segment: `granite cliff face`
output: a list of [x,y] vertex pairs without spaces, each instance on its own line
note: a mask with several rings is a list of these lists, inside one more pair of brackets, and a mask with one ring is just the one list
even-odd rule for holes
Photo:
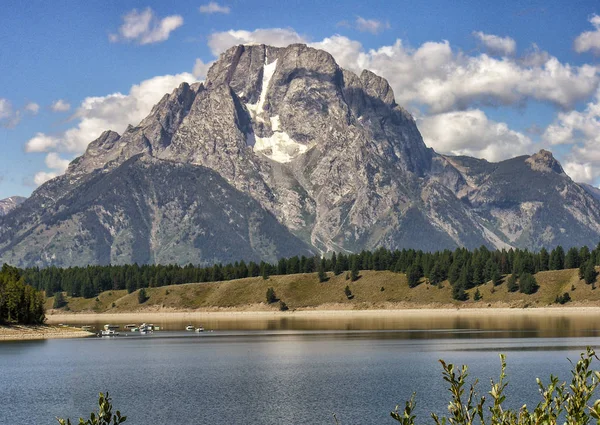
[[147,118],[121,135],[108,130],[89,145],[86,153],[72,162],[65,174],[39,187],[21,208],[0,220],[0,260],[22,265],[152,262],[207,263],[245,259],[274,261],[278,256],[333,251],[357,251],[379,247],[434,250],[462,246],[516,247],[537,249],[543,246],[595,244],[600,240],[600,202],[589,190],[571,181],[548,151],[495,164],[472,158],[440,155],[426,147],[411,115],[395,102],[394,93],[386,80],[366,70],[359,75],[340,68],[329,53],[298,44],[283,48],[257,45],[231,47],[210,69],[205,83],[183,84],[157,104]]

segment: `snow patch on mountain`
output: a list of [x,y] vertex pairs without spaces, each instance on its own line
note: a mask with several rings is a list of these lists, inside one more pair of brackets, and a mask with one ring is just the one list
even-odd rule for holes
[[295,142],[286,132],[278,131],[269,137],[262,137],[254,136],[255,142],[253,151],[258,152],[279,163],[287,163],[299,155],[303,154],[308,150],[308,146]]
[[265,64],[263,67],[263,76],[260,96],[258,101],[254,104],[246,104],[247,109],[251,114],[253,119],[261,122],[265,122],[262,116],[264,109],[264,102],[265,102],[269,84],[272,77],[276,69],[277,63],[277,59],[267,65],[267,59],[265,56]]

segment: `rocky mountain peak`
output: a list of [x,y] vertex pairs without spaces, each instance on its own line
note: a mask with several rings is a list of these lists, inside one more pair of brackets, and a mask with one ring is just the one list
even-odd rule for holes
[[66,174],[45,183],[20,207],[0,219],[0,261],[28,265],[140,262],[183,262],[206,263],[246,259],[274,261],[278,256],[331,251],[358,251],[380,247],[432,250],[468,246],[533,248],[595,244],[600,236],[600,195],[571,181],[549,151],[543,150],[532,156],[522,156],[495,163],[463,156],[455,157],[438,155],[424,143],[413,117],[395,101],[394,92],[386,80],[367,69],[358,74],[340,67],[329,53],[299,43],[282,48],[263,45],[239,45],[226,50],[210,68],[205,83],[183,84],[161,98],[146,118],[119,134],[109,130],[90,143],[84,155],[71,162]]
[[554,172],[558,174],[564,174],[564,170],[558,161],[554,158],[552,153],[547,150],[542,149],[537,153],[531,156],[525,161],[534,171],[547,172]]
[[12,196],[7,198],[0,200],[0,216],[3,216],[7,214],[25,201],[26,199],[25,197],[17,196]]

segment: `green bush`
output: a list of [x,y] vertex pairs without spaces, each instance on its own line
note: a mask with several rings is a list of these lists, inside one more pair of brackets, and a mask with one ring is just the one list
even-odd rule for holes
[[271,304],[276,302],[277,300],[277,298],[273,287],[271,287],[267,289],[266,296],[266,300],[268,304]]
[[149,297],[148,297],[145,289],[143,288],[141,288],[138,293],[138,303],[141,304],[142,304],[147,301]]
[[532,294],[536,292],[539,287],[536,280],[534,276],[528,273],[523,273],[519,279],[519,289],[521,293],[528,294]]
[[555,303],[564,304],[571,301],[570,293],[566,292],[563,295],[559,296],[556,297],[555,302]]
[[[486,397],[477,395],[476,389],[477,381],[467,388],[468,367],[463,365],[458,372],[452,364],[446,364],[442,359],[443,378],[449,385],[449,390],[452,398],[448,405],[449,416],[440,418],[436,414],[430,413],[435,424],[470,425],[477,423],[484,425],[555,425],[559,423],[559,418],[564,417],[566,425],[585,425],[595,422],[600,425],[600,400],[596,400],[590,407],[589,403],[600,381],[600,372],[592,371],[590,367],[592,360],[598,358],[593,350],[588,347],[586,353],[582,353],[572,372],[571,384],[559,383],[557,377],[551,375],[549,384],[545,387],[538,377],[537,381],[542,399],[531,412],[524,404],[519,410],[505,409],[503,403],[507,397],[503,394],[508,384],[506,380],[506,365],[505,356],[501,354],[501,371],[498,383],[492,380],[489,393],[491,404],[486,406]],[[404,410],[400,411],[398,406],[391,413],[392,418],[404,425],[414,425],[417,417],[413,414],[416,404],[414,395],[405,404]]]
[[[117,410],[113,416],[111,400],[107,391],[106,396],[102,393],[99,394],[99,398],[98,402],[99,408],[97,415],[93,411],[90,415],[90,419],[86,421],[82,418],[79,419],[79,425],[118,425],[124,423],[126,420],[126,416],[121,416],[121,412]],[[61,425],[71,425],[70,419],[61,419],[57,418],[58,423]]]

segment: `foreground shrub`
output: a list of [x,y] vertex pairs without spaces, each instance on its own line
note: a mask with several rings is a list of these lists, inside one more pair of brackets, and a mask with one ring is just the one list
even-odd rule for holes
[[[97,415],[92,412],[90,415],[90,419],[86,421],[82,418],[79,419],[78,425],[118,425],[124,423],[126,420],[126,416],[122,416],[119,410],[113,416],[111,400],[107,391],[106,396],[102,393],[100,393],[98,403],[99,409]],[[61,419],[57,418],[58,423],[61,425],[71,425],[70,419]]]
[[[551,374],[549,384],[545,387],[540,379],[536,379],[542,399],[531,412],[525,404],[517,411],[503,408],[505,398],[504,391],[508,385],[505,372],[506,366],[505,356],[501,355],[501,371],[498,383],[492,380],[490,392],[491,404],[485,407],[486,398],[477,394],[476,389],[477,381],[468,388],[468,394],[465,398],[466,382],[468,367],[463,365],[458,372],[453,365],[440,360],[443,368],[443,378],[449,385],[451,400],[448,405],[449,416],[440,418],[436,414],[430,413],[435,424],[470,425],[477,423],[485,425],[557,425],[560,416],[564,415],[566,425],[585,425],[595,422],[600,425],[600,400],[596,400],[590,407],[589,402],[600,381],[600,372],[592,371],[590,367],[592,360],[598,358],[592,349],[588,348],[586,352],[581,354],[580,359],[574,366],[571,383],[567,386],[565,382],[559,383],[558,378]],[[416,416],[413,414],[415,406],[415,394],[408,400],[400,413],[398,405],[391,414],[392,418],[404,425],[415,425]]]

